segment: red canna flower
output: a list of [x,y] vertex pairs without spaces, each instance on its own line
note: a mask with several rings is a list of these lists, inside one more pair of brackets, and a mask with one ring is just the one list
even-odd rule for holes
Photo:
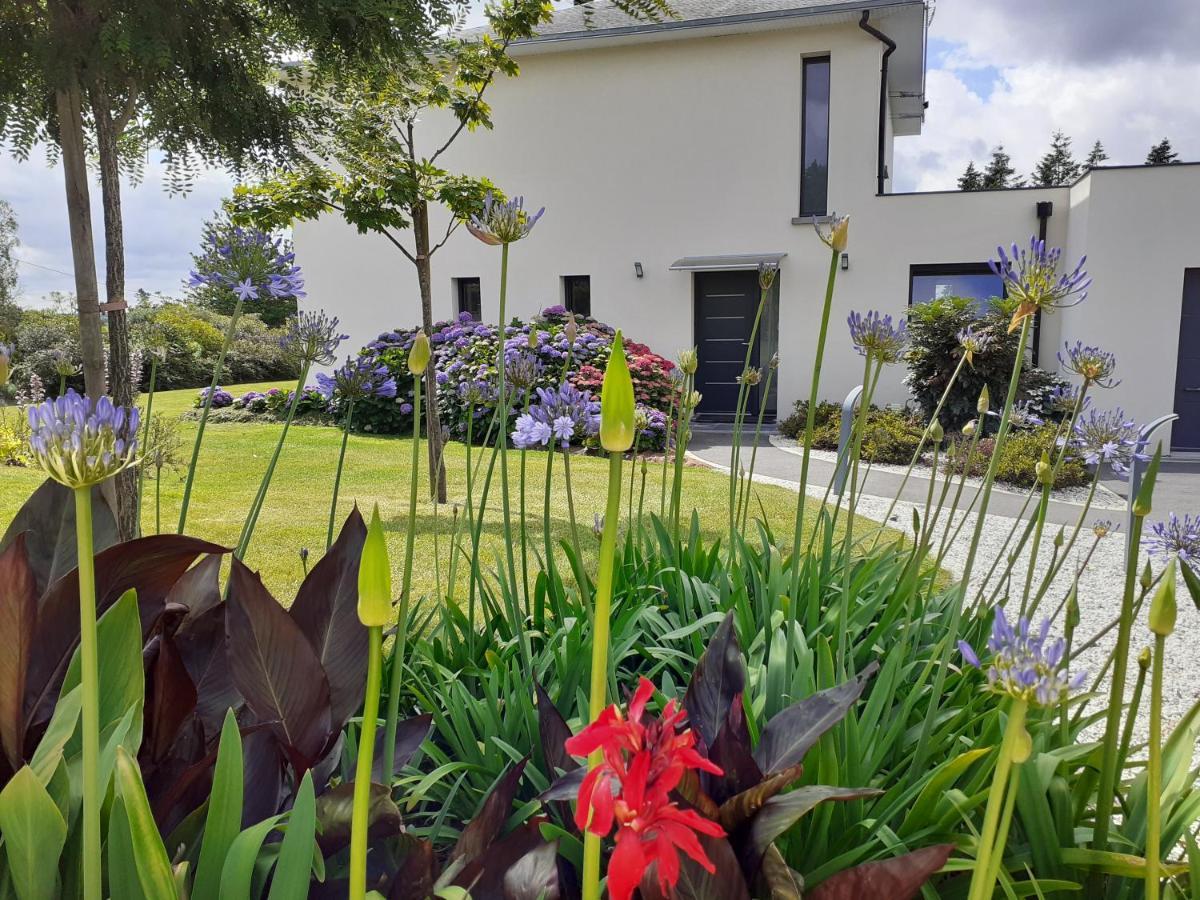
[[722,770],[695,750],[695,736],[691,730],[679,728],[687,714],[671,699],[658,719],[643,725],[643,713],[655,687],[649,680],[642,678],[625,717],[615,704],[604,710],[596,721],[564,743],[571,755],[584,756],[600,750],[604,758],[588,772],[580,788],[576,813],[577,827],[605,837],[617,822],[616,846],[608,866],[608,889],[612,900],[629,900],[647,868],[656,863],[659,885],[665,893],[678,882],[680,850],[711,873],[716,869],[700,844],[697,833],[721,838],[725,833],[719,824],[691,810],[680,808],[669,796],[690,768],[720,775]]

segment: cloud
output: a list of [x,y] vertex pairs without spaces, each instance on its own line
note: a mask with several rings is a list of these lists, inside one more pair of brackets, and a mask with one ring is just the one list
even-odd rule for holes
[[1154,3],[1036,3],[1031,0],[977,0],[940,3],[931,28],[931,65],[927,80],[928,109],[923,134],[896,141],[897,190],[949,190],[970,159],[981,165],[996,144],[1003,144],[1020,173],[1028,174],[1047,148],[1053,130],[1060,129],[1073,138],[1076,158],[1085,157],[1093,142],[1101,139],[1110,157],[1108,164],[1141,164],[1150,146],[1167,136],[1183,159],[1200,159],[1200,110],[1194,102],[1195,85],[1200,83],[1200,60],[1182,50],[1200,29],[1200,4],[1190,0],[1160,0]]

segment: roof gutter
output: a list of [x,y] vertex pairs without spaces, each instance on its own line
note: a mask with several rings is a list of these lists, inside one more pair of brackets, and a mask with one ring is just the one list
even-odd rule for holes
[[878,121],[877,170],[877,195],[885,194],[886,171],[885,156],[885,129],[887,110],[889,57],[897,48],[897,44],[885,34],[873,26],[869,24],[870,10],[863,10],[858,27],[884,44],[881,64]]

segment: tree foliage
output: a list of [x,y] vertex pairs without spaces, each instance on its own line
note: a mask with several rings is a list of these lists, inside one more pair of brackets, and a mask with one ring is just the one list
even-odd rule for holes
[[1052,134],[1051,146],[1039,161],[1032,174],[1031,178],[1033,185],[1045,187],[1068,185],[1073,182],[1081,172],[1081,167],[1074,159],[1071,149],[1071,138],[1059,129]]
[[1023,179],[1016,177],[1016,171],[1012,164],[1010,156],[1004,149],[1003,145],[998,145],[993,151],[987,166],[982,175],[982,189],[998,189],[1018,187],[1023,187],[1025,183]]
[[1100,140],[1096,140],[1091,149],[1085,161],[1085,167],[1090,168],[1099,166],[1104,162],[1110,158]]
[[1164,137],[1161,141],[1153,146],[1148,153],[1145,161],[1145,165],[1164,165],[1178,162],[1178,154],[1173,148],[1169,139]]
[[968,162],[967,167],[957,181],[957,186],[960,191],[976,191],[982,189],[983,183],[983,176],[976,167],[973,160]]

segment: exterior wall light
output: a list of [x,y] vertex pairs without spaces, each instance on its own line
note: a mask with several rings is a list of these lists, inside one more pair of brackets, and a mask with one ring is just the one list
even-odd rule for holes
[[643,278],[644,274],[642,263],[639,261],[635,261],[634,266],[635,273],[637,278]]
[[840,268],[844,271],[849,269],[849,256],[847,252],[843,252],[840,257]]

